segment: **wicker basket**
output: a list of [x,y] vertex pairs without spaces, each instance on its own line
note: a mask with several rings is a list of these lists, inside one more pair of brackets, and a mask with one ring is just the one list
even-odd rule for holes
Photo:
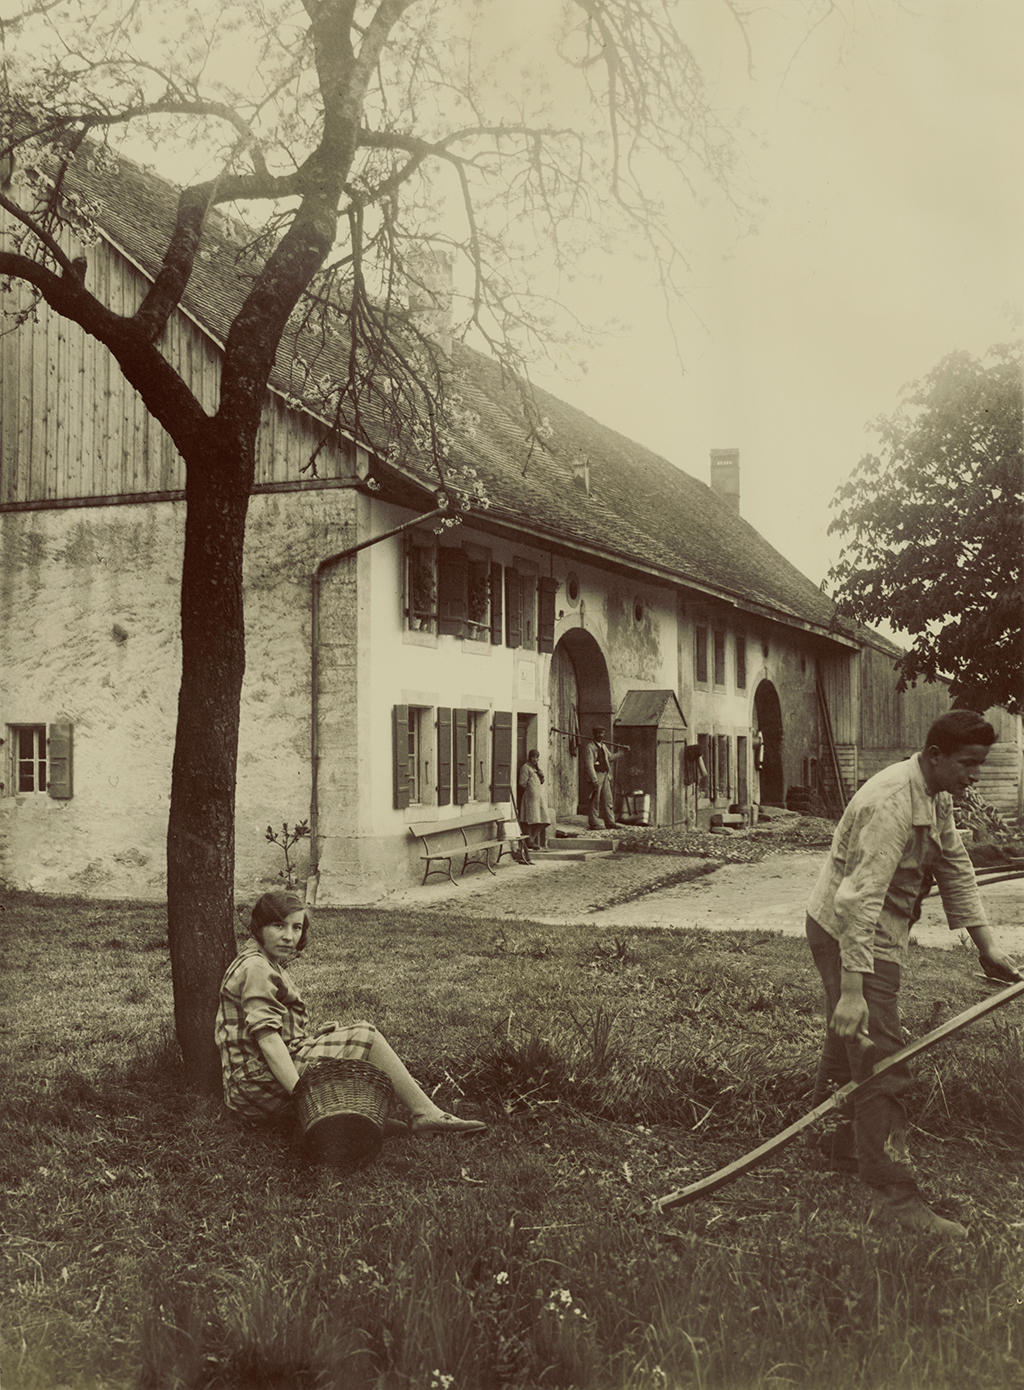
[[303,1149],[315,1161],[349,1163],[367,1161],[376,1155],[382,1143],[384,1121],[388,1113],[393,1093],[390,1081],[380,1069],[364,1061],[339,1059],[324,1059],[310,1065],[302,1075],[293,1093]]

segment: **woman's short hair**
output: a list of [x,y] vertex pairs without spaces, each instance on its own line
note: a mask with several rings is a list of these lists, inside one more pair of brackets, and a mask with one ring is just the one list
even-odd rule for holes
[[936,747],[945,755],[949,755],[959,748],[968,745],[980,745],[989,746],[997,740],[994,728],[982,715],[974,711],[963,709],[954,709],[935,720],[929,729],[925,741],[925,748]]
[[309,910],[300,895],[293,891],[284,889],[270,891],[262,895],[254,905],[250,916],[249,931],[262,945],[262,931],[265,926],[278,922],[282,922],[290,915],[301,910],[303,914],[302,930],[296,948],[299,953],[306,947],[311,922]]

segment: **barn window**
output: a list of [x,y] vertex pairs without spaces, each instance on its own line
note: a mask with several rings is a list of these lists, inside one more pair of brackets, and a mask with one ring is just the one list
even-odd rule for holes
[[746,672],[746,640],[744,634],[736,634],[735,641],[736,669],[736,688],[742,690],[746,688],[747,681]]

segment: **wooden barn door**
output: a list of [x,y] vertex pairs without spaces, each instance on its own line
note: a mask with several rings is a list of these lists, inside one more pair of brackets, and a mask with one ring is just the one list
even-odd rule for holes
[[[550,742],[549,765],[549,807],[554,817],[576,815],[579,792],[579,748],[575,757],[570,754],[570,739],[565,732],[553,733]],[[577,677],[572,658],[560,644],[552,655],[550,676],[551,710],[551,721],[553,730],[569,731],[577,729],[579,697]]]

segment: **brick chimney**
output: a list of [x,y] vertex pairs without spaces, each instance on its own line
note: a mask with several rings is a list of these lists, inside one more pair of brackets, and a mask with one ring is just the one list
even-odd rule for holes
[[740,509],[740,469],[738,449],[712,449],[710,456],[710,487],[738,516]]

